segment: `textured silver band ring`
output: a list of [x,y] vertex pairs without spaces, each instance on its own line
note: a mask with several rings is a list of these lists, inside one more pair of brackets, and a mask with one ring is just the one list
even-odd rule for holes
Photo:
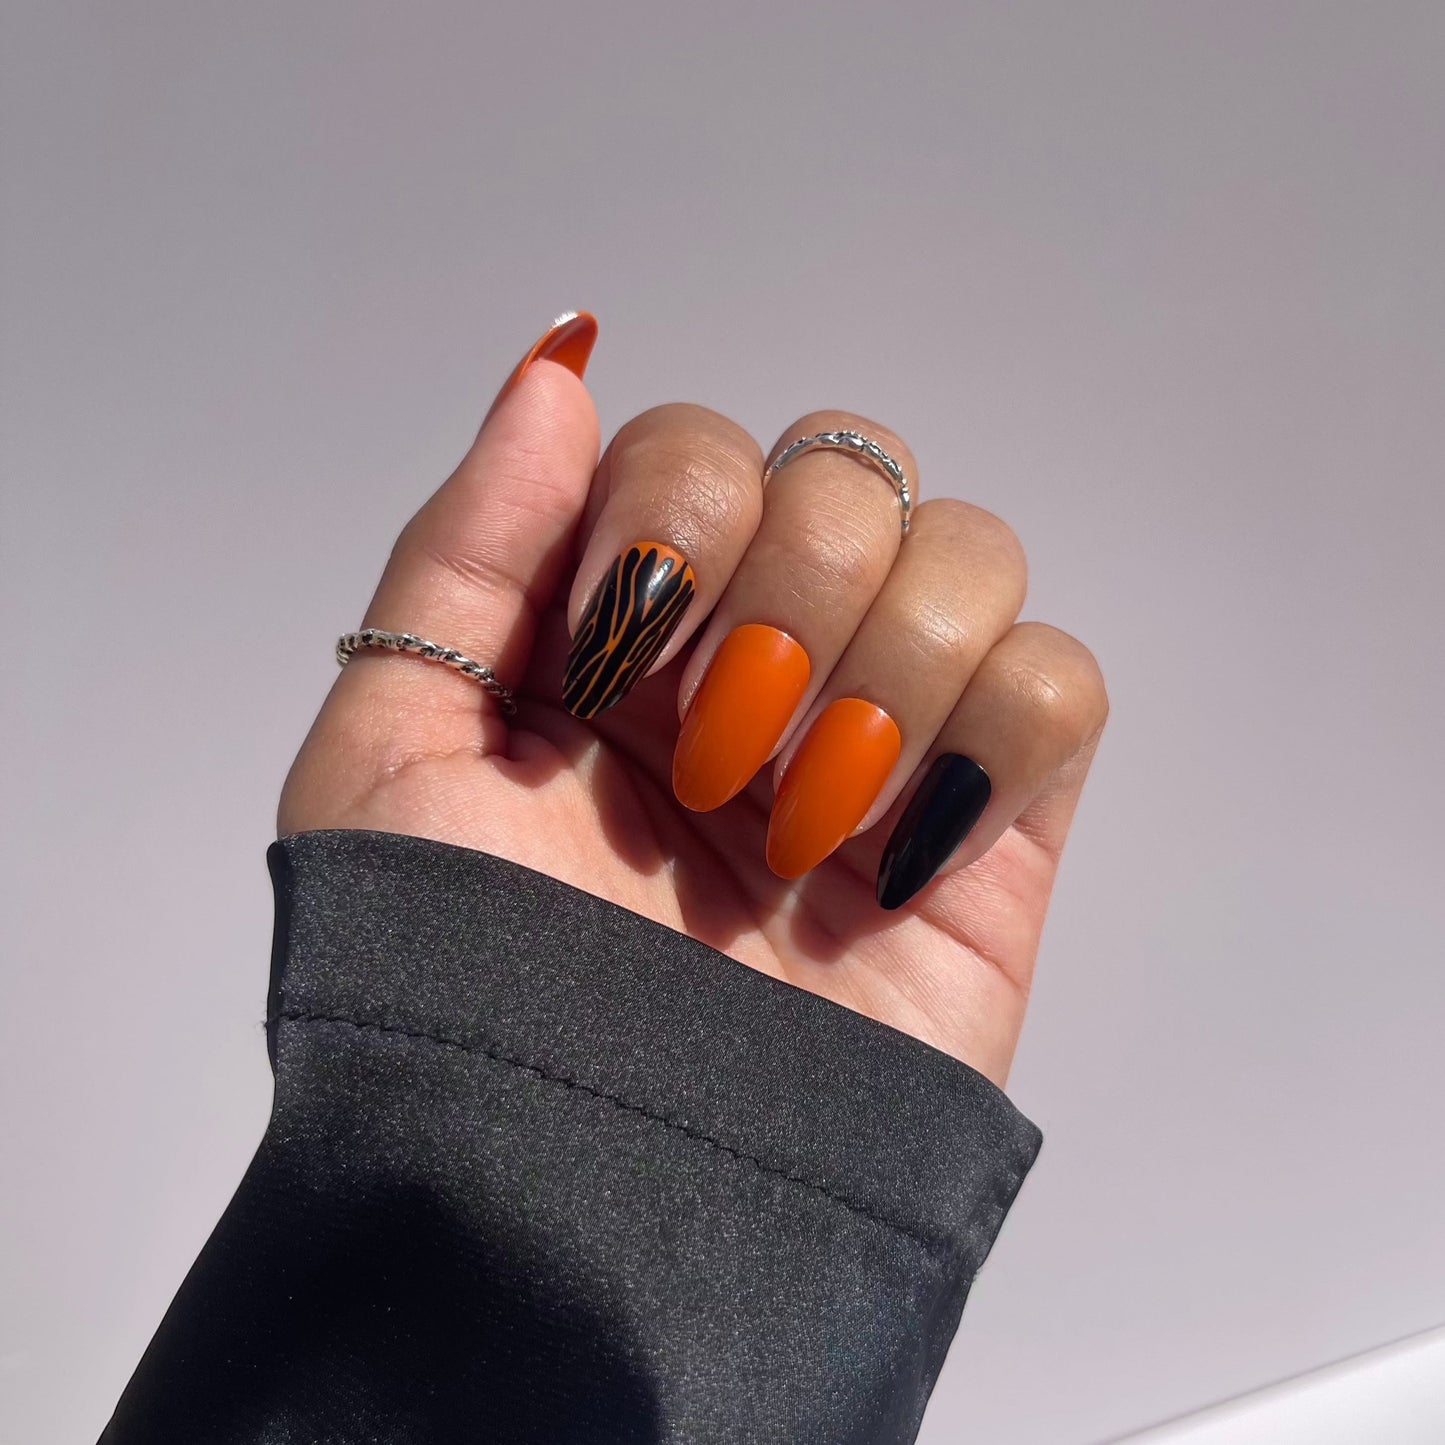
[[890,482],[899,500],[901,511],[901,531],[906,536],[909,530],[912,505],[912,494],[910,484],[900,464],[875,442],[860,433],[849,431],[838,431],[804,437],[791,442],[765,471],[763,481],[764,488],[775,473],[797,457],[808,451],[820,448],[842,449],[852,452],[872,464]]
[[360,648],[376,648],[409,653],[443,664],[479,682],[497,701],[503,714],[512,715],[517,710],[512,692],[498,681],[492,668],[469,659],[455,649],[444,647],[411,634],[387,632],[373,627],[341,635],[336,646],[336,660],[343,667]]

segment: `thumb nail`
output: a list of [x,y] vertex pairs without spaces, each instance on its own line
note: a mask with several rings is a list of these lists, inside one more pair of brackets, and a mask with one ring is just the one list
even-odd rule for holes
[[598,322],[590,313],[567,312],[560,315],[523,357],[502,387],[487,414],[489,418],[498,405],[514,390],[535,360],[544,359],[555,361],[574,373],[579,379],[583,378],[598,336]]

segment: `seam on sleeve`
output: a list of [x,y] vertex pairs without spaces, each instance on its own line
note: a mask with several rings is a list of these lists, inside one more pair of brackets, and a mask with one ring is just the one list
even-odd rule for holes
[[655,1122],[743,1162],[751,1164],[761,1172],[815,1192],[850,1211],[901,1234],[929,1250],[952,1251],[955,1242],[950,1237],[929,1235],[822,1184],[788,1171],[673,1118],[511,1054],[494,1045],[420,1031],[379,1019],[368,1019],[296,1009],[283,1009],[272,1015],[269,1022],[344,1025],[359,1031],[374,1031],[469,1054],[480,1054],[524,1071],[539,1078],[614,1105],[618,1109]]

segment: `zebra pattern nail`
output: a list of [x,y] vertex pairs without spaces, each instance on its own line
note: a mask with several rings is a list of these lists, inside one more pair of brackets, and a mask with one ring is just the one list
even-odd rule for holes
[[659,542],[640,542],[619,555],[586,611],[572,644],[563,687],[563,700],[569,711],[580,718],[591,718],[620,702],[645,675],[665,647],[695,595],[695,574],[685,555]]

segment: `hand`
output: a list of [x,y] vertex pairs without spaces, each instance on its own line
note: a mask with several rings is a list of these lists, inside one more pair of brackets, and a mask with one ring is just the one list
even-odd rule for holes
[[[997,517],[955,499],[918,502],[905,540],[898,499],[885,475],[845,450],[809,450],[762,484],[764,456],[744,429],[701,406],[663,405],[626,423],[598,463],[599,420],[582,380],[596,328],[585,316],[549,331],[508,380],[465,459],[401,532],[362,625],[414,633],[488,664],[518,694],[519,715],[507,720],[477,682],[418,656],[363,649],[339,674],[290,772],[279,803],[278,834],[329,828],[373,829],[427,837],[504,856],[689,934],[740,961],[924,1039],[1003,1084],[1017,1044],[1053,878],[1109,705],[1096,661],[1076,639],[1043,624],[1018,622],[1026,581],[1023,550]],[[786,429],[768,460],[796,438],[836,429],[862,432],[902,465],[917,497],[919,467],[903,442],[883,426],[844,412],[815,412]]]

